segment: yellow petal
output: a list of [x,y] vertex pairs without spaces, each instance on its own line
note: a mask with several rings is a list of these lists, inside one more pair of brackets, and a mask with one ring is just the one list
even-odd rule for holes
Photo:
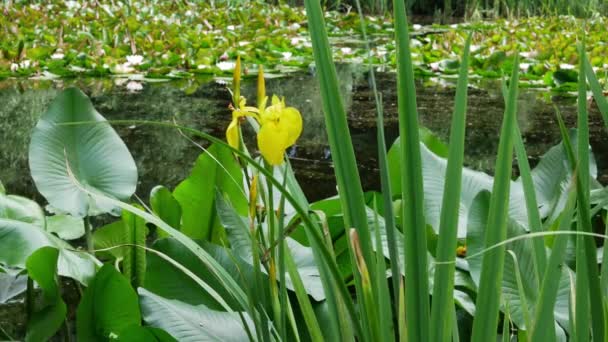
[[269,97],[265,96],[260,99],[258,99],[258,112],[263,115],[263,114],[265,110],[268,98]]
[[267,162],[272,165],[280,165],[283,161],[285,150],[288,146],[287,144],[288,140],[288,131],[285,129],[281,129],[281,126],[271,121],[269,121],[261,126],[260,130],[257,136],[258,146],[262,155]]
[[233,118],[226,131],[226,135],[227,141],[229,145],[236,149],[238,149],[239,145],[239,131],[238,118]]
[[302,131],[302,120],[300,112],[296,109],[292,107],[288,107],[283,109],[281,113],[279,124],[286,130],[288,134],[287,147],[293,145],[299,137]]
[[273,94],[272,101],[273,102],[271,102],[273,106],[276,105],[281,105],[282,103],[278,96],[274,95]]

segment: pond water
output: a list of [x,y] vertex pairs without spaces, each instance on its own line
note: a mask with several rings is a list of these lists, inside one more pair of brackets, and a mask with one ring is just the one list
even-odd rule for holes
[[[143,89],[136,92],[128,91],[126,79],[78,79],[57,81],[43,80],[5,80],[0,83],[0,179],[9,192],[36,198],[42,203],[43,199],[37,194],[29,175],[27,153],[31,129],[61,88],[76,85],[90,96],[97,110],[109,120],[128,119],[141,119],[159,121],[172,121],[222,137],[231,117],[229,108],[230,94],[222,81],[206,79],[143,83]],[[325,134],[319,87],[312,71],[267,80],[267,93],[285,96],[288,105],[298,108],[304,116],[304,131],[296,146],[290,152],[292,164],[307,196],[313,201],[336,193],[330,154]],[[139,196],[146,199],[152,187],[159,184],[172,188],[188,174],[201,149],[174,129],[152,127],[144,125],[114,126],[128,146],[136,161],[140,172]],[[356,66],[342,65],[338,68],[342,96],[346,107],[364,188],[370,190],[379,188],[376,151],[375,108],[367,72]],[[491,173],[495,158],[504,105],[498,81],[477,82],[469,91],[465,163],[470,167]],[[564,116],[568,127],[576,125],[575,98],[551,95],[539,90],[521,89],[518,105],[518,119],[533,166],[541,154],[561,139],[554,114],[556,106]],[[443,139],[447,142],[455,88],[450,82],[427,81],[418,83],[418,105],[421,123]],[[389,146],[399,134],[396,110],[395,73],[378,73],[377,78],[385,109],[386,139]],[[591,143],[598,165],[600,182],[608,184],[608,138],[596,108],[591,106]],[[255,99],[255,79],[244,80],[242,94],[249,99]]]

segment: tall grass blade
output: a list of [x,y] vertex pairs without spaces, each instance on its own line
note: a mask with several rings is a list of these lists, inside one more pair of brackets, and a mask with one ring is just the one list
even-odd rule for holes
[[[507,101],[501,130],[495,176],[486,229],[485,243],[487,247],[506,239],[511,176],[513,151],[513,138],[515,129],[518,87],[518,77],[519,65],[518,56],[516,55],[511,76]],[[477,342],[492,341],[496,339],[496,328],[501,295],[501,283],[504,266],[505,247],[503,246],[487,252],[483,257],[479,288],[476,304],[477,310],[473,324],[472,341]]]
[[[528,216],[528,225],[531,232],[542,232],[542,223],[538,209],[538,203],[535,189],[527,154],[520,129],[516,120],[514,136],[514,146],[524,193],[524,197]],[[543,277],[547,259],[544,243],[542,239],[532,239],[532,244],[534,255],[534,267],[537,281],[541,281]],[[503,82],[503,95],[506,100],[508,92],[505,81]]]
[[[539,232],[543,231],[542,221],[541,221],[535,189],[527,154],[519,128],[516,122],[514,136],[514,145],[524,192],[524,197],[527,210],[529,228],[531,232]],[[536,279],[541,280],[545,270],[547,261],[547,257],[544,243],[542,239],[532,239],[532,244],[534,255],[534,263],[536,274]]]
[[354,227],[359,235],[364,259],[369,266],[372,262],[372,248],[365,207],[365,203],[351,137],[341,96],[339,90],[339,85],[335,68],[332,58],[324,22],[322,10],[318,1],[306,0],[305,2],[316,68],[320,84],[327,133],[332,154],[337,182],[345,218],[345,227]]
[[[380,170],[380,180],[383,202],[388,204],[393,202],[393,197],[389,179],[386,141],[384,135],[384,112],[382,104],[382,98],[376,85],[376,76],[372,62],[372,52],[367,35],[367,31],[365,25],[365,17],[361,8],[360,0],[355,0],[359,14],[361,31],[367,52],[369,63],[370,82],[376,105],[376,142],[378,146],[378,167]],[[384,205],[384,217],[387,240],[389,255],[391,262],[391,268],[394,303],[396,304],[399,297],[399,278],[397,275],[401,274],[399,266],[399,257],[397,249],[397,239],[395,232],[395,218],[392,205]],[[378,261],[376,273],[378,290],[378,298],[380,306],[379,319],[382,327],[381,330],[384,334],[390,333],[393,312],[390,305],[391,299],[388,293],[388,285],[386,281],[386,267],[383,253],[376,253]],[[383,250],[378,248],[380,242],[379,237],[380,231],[376,223],[376,251]],[[398,312],[398,306],[395,305],[394,312]]]
[[[565,257],[565,251],[568,240],[568,235],[558,235],[555,239],[549,260],[542,279],[539,297],[536,307],[535,317],[533,322],[533,326],[529,328],[531,331],[531,341],[552,341],[556,339],[554,327],[555,322],[554,311],[559,285],[559,280],[562,273],[561,266]],[[569,230],[574,212],[576,201],[576,192],[572,190],[569,192],[566,206],[561,216],[559,226],[559,231],[565,231]]]
[[[577,230],[587,232],[592,232],[589,197],[590,197],[589,182],[589,127],[586,97],[586,85],[585,56],[584,45],[580,45],[579,50],[580,60],[579,64],[578,105],[578,118],[577,122],[578,132],[577,150],[578,166],[577,189],[578,205]],[[591,325],[594,340],[604,340],[604,312],[602,300],[599,273],[597,265],[595,240],[590,237],[577,236],[577,287],[581,292],[588,291],[587,295],[591,305]],[[581,276],[578,267],[585,262],[587,277]],[[585,298],[577,298],[577,306],[581,306],[581,300]],[[578,253],[581,247],[585,252]],[[583,336],[579,330],[579,338]],[[577,323],[580,322],[577,316]]]
[[[368,226],[364,198],[346,116],[340,93],[335,67],[333,63],[322,11],[319,0],[306,0],[305,5],[307,13],[308,25],[313,46],[313,53],[320,84],[327,133],[334,163],[335,172],[344,216],[345,229],[354,228],[358,234],[362,257],[369,269],[369,274],[372,281],[371,288],[372,293],[376,293],[375,261],[370,233]],[[373,312],[368,308],[358,311],[363,315],[362,323],[365,328],[359,338],[370,338],[370,326],[377,324],[377,317],[367,317],[367,313]],[[363,298],[363,289],[360,275],[355,275],[355,285],[358,298]],[[352,246],[348,232],[346,232],[347,245]],[[351,263],[355,263],[352,247],[350,253]]]
[[314,313],[310,299],[306,292],[299,273],[289,250],[286,250],[285,257],[286,268],[289,274],[293,284],[297,300],[309,334],[312,341],[316,342],[323,341],[323,336],[317,319]]
[[532,325],[528,305],[521,274],[521,269],[517,257],[513,251],[507,250],[508,255],[512,258],[514,267],[516,280],[517,284],[518,293],[520,300],[520,304],[523,317],[524,318],[525,328],[529,330]]
[[457,87],[454,112],[452,119],[445,185],[443,196],[436,258],[437,262],[447,262],[437,267],[435,272],[431,318],[431,341],[448,341],[452,332],[453,321],[455,317],[451,309],[454,305],[453,295],[454,285],[455,260],[457,243],[457,234],[459,214],[459,205],[454,204],[460,202],[460,198],[464,152],[464,141],[466,125],[467,94],[468,82],[468,64],[471,36],[469,35],[465,44]]
[[584,56],[585,69],[586,77],[596,103],[601,114],[605,125],[608,130],[608,101],[604,95],[602,87],[598,81],[586,54]]
[[401,162],[403,170],[402,179],[403,202],[402,223],[405,241],[404,245],[405,267],[405,304],[408,341],[427,341],[429,337],[429,319],[430,313],[428,291],[427,242],[423,200],[424,193],[423,185],[416,95],[405,6],[404,1],[398,0],[393,0],[395,31],[397,47],[397,81],[399,124],[399,130],[401,138]]

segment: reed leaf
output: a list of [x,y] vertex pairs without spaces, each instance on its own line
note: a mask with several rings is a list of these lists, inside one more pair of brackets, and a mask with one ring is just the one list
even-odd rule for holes
[[[519,65],[518,57],[516,55],[510,80],[508,96],[501,130],[495,176],[486,229],[486,236],[485,240],[486,248],[506,239],[507,233],[508,207],[513,151],[513,138],[515,129],[518,87]],[[505,247],[502,246],[489,251],[483,255],[482,267],[478,294],[476,304],[477,310],[473,325],[472,342],[495,341],[501,294],[501,283],[504,266]]]
[[[539,297],[536,308],[533,326],[529,327],[530,332],[531,341],[551,341],[555,340],[554,319],[554,308],[557,296],[562,268],[561,266],[565,257],[565,251],[568,240],[568,235],[558,235],[555,239],[549,260],[542,279]],[[570,190],[566,207],[561,216],[559,226],[559,231],[569,231],[576,203],[576,192]],[[567,138],[567,131],[565,133]]]
[[[578,169],[577,186],[578,209],[577,214],[577,230],[585,232],[592,232],[589,196],[590,198],[589,181],[589,127],[586,97],[586,73],[584,43],[579,48],[579,69],[578,92],[578,115],[577,124],[578,130],[577,139],[577,165]],[[577,289],[583,293],[588,291],[587,295],[590,301],[591,315],[591,325],[594,340],[604,340],[604,312],[596,254],[596,248],[594,238],[579,236],[577,238]],[[577,302],[577,308],[581,307],[581,318],[587,314],[582,312],[585,308],[581,301],[586,299],[578,297]],[[585,336],[578,330],[578,337],[586,340]],[[583,275],[579,275],[581,270],[587,271]],[[577,324],[581,323],[577,314]],[[585,252],[580,252],[581,248]]]
[[403,202],[402,223],[405,241],[404,245],[405,267],[405,311],[408,341],[427,341],[429,337],[429,322],[430,310],[429,299],[427,295],[429,286],[428,279],[426,222],[424,216],[424,195],[420,149],[419,129],[413,68],[412,64],[407,19],[404,1],[393,0],[395,31],[397,50],[397,81],[399,128],[402,146],[401,151],[401,161],[403,172],[401,180],[403,195]]
[[467,94],[468,80],[468,64],[471,36],[469,35],[466,41],[462,59],[456,93],[456,99],[451,129],[448,160],[446,171],[446,178],[442,204],[436,260],[445,263],[436,268],[434,281],[431,320],[431,341],[448,341],[452,332],[455,316],[450,308],[454,306],[453,292],[454,288],[455,257],[456,255],[459,206],[453,203],[459,203],[462,180],[462,173],[464,154],[464,141],[466,125]]
[[602,117],[607,130],[608,130],[608,101],[603,94],[603,90],[594,72],[586,54],[584,54],[585,71],[587,80],[588,82],[594,98]]

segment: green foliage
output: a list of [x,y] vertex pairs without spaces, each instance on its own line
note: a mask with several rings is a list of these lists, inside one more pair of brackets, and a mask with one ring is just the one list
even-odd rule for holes
[[162,329],[141,326],[133,325],[124,330],[117,340],[127,342],[173,342],[177,340]]
[[60,275],[67,276],[86,284],[94,275],[99,262],[94,257],[74,251],[67,243],[61,240],[37,226],[23,222],[9,219],[0,218],[0,234],[3,246],[10,246],[10,248],[0,248],[0,264],[10,267],[25,268],[27,258],[35,251],[43,247],[54,247],[60,250],[58,270]]
[[[602,89],[582,48],[578,53],[579,72],[564,67],[537,71],[537,65],[523,67],[522,78],[536,72],[561,89],[579,90],[578,131],[570,135],[559,117],[563,142],[549,150],[531,170],[516,119],[519,63],[503,33],[492,35],[489,45],[469,50],[479,37],[474,32],[462,49],[464,31],[446,32],[444,41],[409,36],[403,2],[394,1],[398,95],[400,135],[388,152],[382,143],[378,151],[383,193],[363,193],[328,38],[336,14],[324,15],[318,1],[306,1],[312,45],[338,187],[338,195],[309,205],[288,162],[278,166],[267,165],[262,158],[252,157],[242,136],[239,150],[204,132],[166,123],[144,123],[170,128],[208,140],[212,143],[198,158],[190,175],[172,191],[160,185],[150,193],[150,207],[126,203],[136,188],[136,165],[123,143],[82,92],[71,88],[61,93],[35,128],[30,149],[33,179],[53,208],[68,213],[47,217],[39,205],[28,199],[0,192],[0,302],[26,289],[20,273],[26,273],[41,288],[42,302],[33,306],[32,281],[27,289],[29,315],[27,340],[49,340],[65,321],[67,309],[61,297],[59,275],[74,278],[87,287],[78,306],[76,322],[77,339],[87,341],[305,340],[388,341],[396,338],[413,340],[509,340],[513,332],[522,340],[560,340],[603,336],[606,302],[597,265],[599,252],[592,238],[592,222],[605,214],[608,193],[595,180],[598,171],[588,146],[589,133],[586,97],[587,80],[602,114],[607,110]],[[491,76],[511,71],[495,177],[463,167],[467,83],[470,65],[473,73]],[[443,75],[460,70],[449,146],[418,125],[414,76],[428,64],[414,67],[413,53],[429,48],[416,42],[429,39],[438,53],[418,56]],[[102,19],[129,30],[138,45],[148,24],[132,17],[136,9],[126,6],[114,15],[107,5],[98,7],[106,13]],[[96,229],[92,237],[90,221],[81,217],[121,211],[122,219]],[[42,60],[54,52],[42,45],[31,48],[21,40],[14,49]],[[89,251],[78,250],[63,240],[76,239],[85,234]],[[513,149],[517,155],[521,178],[511,181]],[[129,52],[117,42],[107,55],[122,58]],[[442,49],[463,53],[463,61],[442,58]],[[164,62],[168,68],[179,67],[179,57],[170,52]],[[244,28],[247,7],[232,12]],[[279,6],[283,13],[304,20],[297,11]],[[379,126],[383,120],[381,99],[376,93]],[[192,48],[183,41],[175,42],[175,51]],[[110,260],[101,269],[93,253]],[[497,29],[493,24],[477,24],[483,32]],[[136,68],[140,71],[159,72],[145,63]],[[153,46],[160,53],[166,47],[152,39]],[[156,226],[156,234],[148,235],[147,224]],[[575,239],[564,235],[577,228]],[[384,133],[380,128],[377,138],[384,143]],[[14,58],[12,47],[3,56]],[[93,32],[80,34],[94,40]]]
[[222,241],[223,233],[215,209],[215,196],[216,188],[228,195],[239,213],[243,214],[247,213],[247,205],[242,183],[242,174],[237,162],[227,148],[217,145],[212,145],[206,151],[199,156],[189,177],[180,183],[173,192],[174,197],[181,207],[182,215],[181,232],[194,239],[202,239],[217,242]]
[[61,293],[58,282],[57,271],[57,264],[59,253],[57,249],[50,247],[42,247],[30,255],[26,262],[26,266],[29,277],[36,282],[41,289],[43,294],[43,305],[32,312],[28,323],[26,341],[40,341],[47,340],[52,337],[61,326],[65,319],[67,311],[67,306],[61,297]]
[[146,222],[141,218],[128,212],[123,212],[122,219],[124,229],[123,232],[123,239],[124,243],[130,245],[125,248],[122,265],[122,272],[125,277],[131,281],[134,287],[142,286],[144,283],[146,267],[146,251],[141,247],[145,247],[146,243],[146,238],[148,230],[146,226]]
[[144,320],[153,326],[159,327],[166,331],[179,341],[205,341],[209,340],[234,341],[243,341],[248,339],[248,335],[242,325],[241,320],[236,312],[232,312],[214,311],[201,304],[194,306],[175,300],[166,299],[140,288],[139,293]]
[[[181,227],[182,211],[181,206],[170,191],[165,186],[156,186],[151,190],[150,197],[150,205],[153,212],[161,219],[173,227]],[[163,231],[159,229],[158,233],[161,237],[165,235]]]
[[[211,75],[226,76],[233,71],[237,56],[250,65],[263,65],[266,71],[277,75],[308,69],[314,61],[305,11],[301,7],[257,1],[246,1],[238,5],[229,3],[189,2],[186,7],[156,1],[128,7],[123,0],[100,6],[89,6],[84,10],[78,5],[65,7],[61,2],[51,1],[43,7],[36,4],[8,6],[0,20],[0,27],[8,28],[0,38],[0,79],[10,76],[23,77],[35,75],[45,77],[110,76],[126,77],[135,74],[164,79],[203,77]],[[462,46],[467,35],[472,32],[471,72],[483,78],[498,78],[510,72],[516,46],[521,46],[522,86],[550,88],[560,91],[575,91],[576,78],[567,77],[564,81],[559,74],[572,74],[571,66],[577,63],[576,37],[583,21],[571,15],[582,14],[580,3],[563,0],[492,1],[468,0],[466,15],[472,16],[470,23],[416,28],[411,32],[414,70],[419,77],[444,76],[447,80],[459,70],[455,58],[462,53]],[[390,15],[366,15],[362,20],[355,11],[338,11],[342,7],[329,5],[323,15],[333,43],[330,47],[334,60],[342,62],[363,62],[378,66],[396,69],[398,59],[392,35],[394,23]],[[603,74],[607,71],[605,36],[608,25],[605,17],[595,16],[586,22],[585,32],[591,64]],[[363,7],[390,9],[385,0],[361,0]],[[480,21],[485,16],[495,16],[494,8],[504,16],[523,15],[515,20],[497,19],[493,21]],[[369,33],[374,47],[369,54],[364,41],[356,38],[362,33],[362,26]],[[596,6],[589,0],[584,13]],[[444,4],[436,1],[436,9],[442,9]],[[536,17],[525,16],[540,13],[548,15]],[[426,9],[436,10],[433,5],[427,3]],[[578,4],[571,8],[568,3]]]
[[[495,176],[485,232],[485,246],[489,247],[506,239],[507,233],[508,213],[513,151],[513,140],[516,124],[516,118],[519,68],[517,59],[510,79],[510,83],[499,143]],[[497,280],[503,277],[504,263],[504,245],[489,251],[483,256],[478,295],[476,303],[478,310],[473,325],[472,341],[487,341],[496,339],[496,331],[495,327],[498,321],[498,313],[501,297],[500,287]]]
[[77,310],[76,326],[78,339],[85,341],[101,341],[122,336],[122,331],[133,325],[141,325],[141,315],[137,295],[126,278],[117,271],[112,264],[107,264],[100,269],[84,293]]
[[[91,216],[103,213],[116,213],[117,208],[102,201],[95,200],[81,190],[79,186],[120,199],[126,200],[134,193],[137,182],[137,171],[134,160],[118,135],[98,112],[93,107],[89,98],[78,89],[70,88],[63,91],[54,101],[40,119],[32,134],[29,152],[29,160],[32,177],[39,191],[55,209],[79,217]],[[74,125],[65,125],[73,122],[88,122],[88,124]]]

